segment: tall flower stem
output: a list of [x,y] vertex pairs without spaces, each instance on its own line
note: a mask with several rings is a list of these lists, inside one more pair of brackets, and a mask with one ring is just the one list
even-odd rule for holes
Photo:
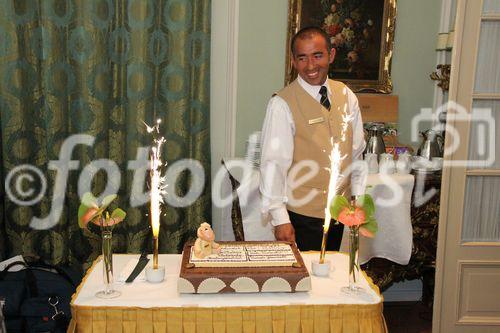
[[361,288],[358,285],[360,278],[359,252],[359,226],[350,226],[349,229],[349,285],[348,289],[352,291],[356,291]]
[[96,296],[100,298],[112,298],[117,297],[122,294],[118,291],[114,290],[113,281],[114,283],[113,274],[113,261],[112,238],[112,231],[102,227],[102,252],[103,270],[103,274],[104,290],[97,292]]
[[102,244],[103,266],[103,278],[105,286],[105,292],[108,293],[113,289],[113,268],[112,253],[113,255],[112,248],[112,232],[108,230],[102,230]]

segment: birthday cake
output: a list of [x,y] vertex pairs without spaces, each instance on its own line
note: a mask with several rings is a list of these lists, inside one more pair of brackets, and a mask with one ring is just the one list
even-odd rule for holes
[[311,280],[302,258],[295,244],[284,242],[220,242],[220,249],[219,253],[200,258],[195,255],[193,248],[193,244],[189,243],[184,246],[178,286],[179,293],[202,293],[251,292],[292,292],[307,291],[311,289]]

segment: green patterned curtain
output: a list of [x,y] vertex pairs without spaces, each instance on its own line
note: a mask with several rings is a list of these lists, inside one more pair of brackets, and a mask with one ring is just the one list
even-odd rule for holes
[[[35,254],[53,263],[90,263],[100,252],[99,231],[94,234],[80,230],[76,219],[79,202],[77,189],[82,171],[92,161],[108,159],[114,162],[120,171],[119,187],[117,204],[128,213],[127,219],[113,230],[114,252],[138,252],[148,232],[147,204],[131,208],[130,199],[134,173],[128,162],[136,159],[138,148],[151,145],[151,136],[146,133],[143,121],[152,124],[157,117],[162,120],[161,131],[166,140],[163,151],[164,160],[170,164],[182,159],[194,159],[201,163],[206,174],[203,192],[193,204],[184,208],[175,208],[165,205],[161,220],[160,251],[164,253],[179,253],[185,241],[195,236],[197,226],[210,218],[209,70],[210,36],[210,0],[0,0],[0,123],[2,189],[1,193],[0,256],[6,258],[16,254]],[[93,145],[78,144],[73,150],[71,158],[79,163],[78,169],[69,171],[65,189],[54,190],[57,173],[50,162],[58,160],[62,143],[73,134],[87,134],[96,138]],[[65,197],[62,215],[49,230],[35,230],[30,225],[33,216],[44,218],[50,213],[53,197]],[[192,182],[190,172],[182,172],[175,185],[167,189],[181,196],[187,192]],[[103,191],[109,178],[100,170],[91,180],[95,195]],[[37,169],[46,180],[46,190],[36,174]],[[29,171],[31,176],[19,176]]]

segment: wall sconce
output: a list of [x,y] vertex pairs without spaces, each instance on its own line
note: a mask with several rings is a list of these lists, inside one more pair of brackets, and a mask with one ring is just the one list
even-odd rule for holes
[[448,91],[449,89],[450,73],[451,69],[451,65],[447,64],[441,64],[436,66],[438,71],[436,71],[430,74],[430,78],[434,81],[438,81],[438,87],[442,88],[443,92]]

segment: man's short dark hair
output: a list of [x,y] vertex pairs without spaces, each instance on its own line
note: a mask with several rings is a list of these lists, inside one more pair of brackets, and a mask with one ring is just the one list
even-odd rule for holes
[[291,51],[294,56],[295,54],[295,48],[296,40],[299,39],[308,39],[312,38],[313,35],[317,34],[323,37],[326,43],[329,52],[332,47],[330,40],[330,37],[324,30],[319,27],[315,26],[309,26],[303,28],[296,33],[292,38],[291,43]]

